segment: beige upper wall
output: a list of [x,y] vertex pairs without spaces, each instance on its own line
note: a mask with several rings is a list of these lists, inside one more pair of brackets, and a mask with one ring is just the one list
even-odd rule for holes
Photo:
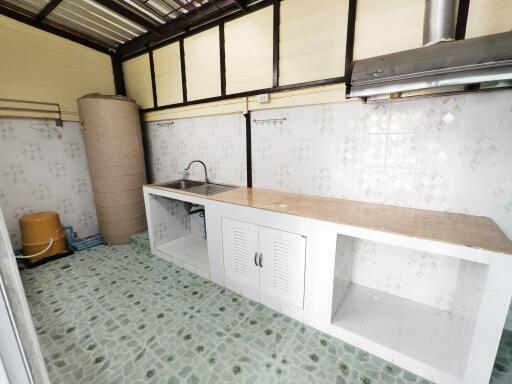
[[271,87],[273,78],[273,7],[267,7],[263,9],[225,24],[225,51],[226,73],[226,90],[227,94]]
[[[362,59],[419,47],[423,45],[423,24],[425,0],[358,0],[356,22],[354,52],[354,59]],[[471,0],[469,10],[466,32],[466,38],[474,37],[512,30],[512,0]]]
[[115,90],[110,56],[89,48],[0,15],[0,98],[26,100],[44,102],[58,103],[63,113],[63,119],[75,121],[79,120],[76,99],[88,93],[99,92],[106,94],[114,94]]
[[123,62],[123,66],[124,78],[127,96],[137,102],[138,105],[142,108],[149,108],[153,107],[153,97],[149,58],[149,54],[145,54]]
[[220,74],[220,57],[219,28],[215,27],[203,32],[184,39],[186,76],[187,82],[187,100],[194,100],[221,95]]
[[179,43],[174,43],[159,49],[158,49],[153,52],[155,78],[157,93],[157,99],[158,105],[167,105],[182,102],[183,98],[181,72],[180,50]]
[[280,75],[279,84],[284,85],[336,77],[344,75],[346,43],[346,33],[348,17],[348,0],[322,0],[313,3],[309,0],[285,0],[281,2],[280,27],[280,60],[279,65]]
[[358,0],[357,7],[354,46],[354,59],[357,60],[386,54],[419,47],[422,46],[423,32],[423,23],[425,0]]
[[[343,76],[346,32],[348,13],[348,0],[323,0],[315,3],[313,8],[309,0],[283,0],[281,4],[280,65],[280,85]],[[423,22],[425,0],[358,0],[355,36],[355,59],[366,58],[422,46]],[[272,38],[272,6],[226,24],[225,29],[226,44],[227,92],[230,93],[253,89],[265,88],[271,84]],[[327,91],[323,90],[321,97],[315,97],[315,91],[310,90],[293,97],[282,94],[272,95],[270,104],[259,104],[252,98],[235,101],[230,100],[181,108],[174,111],[177,117],[223,113],[227,110],[239,110],[269,108],[284,102],[287,106],[307,104],[311,102],[336,102],[344,99],[341,88]],[[512,0],[471,0],[467,30],[467,38],[485,34],[501,32],[512,28]],[[217,52],[211,53],[218,48],[217,28],[213,28],[211,37],[212,49],[198,53],[193,51],[206,43],[198,44],[193,48],[189,45],[186,58],[187,68],[187,84],[195,83],[194,87],[204,87],[211,90],[208,96],[220,95],[220,79]],[[152,119],[158,119],[168,112],[161,111],[150,115]],[[205,69],[205,63],[210,63],[209,67]],[[200,98],[196,91],[195,98]]]
[[471,0],[469,9],[467,26],[466,31],[466,38],[476,37],[486,35],[508,31],[512,30],[512,0]]

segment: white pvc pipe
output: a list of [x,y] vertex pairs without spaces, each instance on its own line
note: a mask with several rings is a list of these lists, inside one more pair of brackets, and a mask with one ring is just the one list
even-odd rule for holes
[[47,247],[43,250],[37,253],[32,255],[22,256],[14,256],[19,259],[24,259],[31,258],[42,255],[44,253],[49,250],[52,246],[54,242],[54,240],[55,239],[51,238]]

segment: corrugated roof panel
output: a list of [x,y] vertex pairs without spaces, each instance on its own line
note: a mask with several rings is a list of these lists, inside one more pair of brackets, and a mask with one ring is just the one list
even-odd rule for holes
[[[52,26],[70,32],[74,32],[82,37],[100,45],[114,48],[124,44],[133,39],[141,36],[150,30],[154,31],[163,25],[179,18],[187,19],[187,13],[208,3],[213,3],[217,0],[114,0],[114,2],[99,0],[62,0],[56,7],[46,8],[50,13],[44,12],[42,23],[52,24]],[[0,6],[4,3],[6,8],[12,9],[16,12],[30,16],[34,18],[49,4],[51,0],[0,0]]]
[[172,6],[173,10],[165,15],[168,19],[175,19],[182,16],[186,17],[186,14],[192,10],[200,7],[204,4],[208,3],[208,0],[163,0],[171,6]]
[[71,14],[75,15],[80,19],[86,21],[90,24],[96,26],[96,29],[100,30],[106,33],[123,41],[127,41],[133,37],[124,30],[118,28],[117,25],[105,20],[98,18],[96,14],[84,9],[70,1],[64,1],[59,7],[60,10],[64,10]]
[[49,1],[50,0],[3,0],[7,3],[9,3],[30,12],[36,14],[40,12]]
[[80,4],[90,10],[91,12],[96,13],[110,19],[117,24],[126,28],[139,35],[147,32],[147,29],[129,20],[115,12],[98,4],[92,0],[77,0]]
[[141,3],[140,1],[124,0],[123,1],[124,3],[130,7],[127,7],[133,9],[131,10],[138,13],[142,16],[149,17],[153,22],[155,21],[162,25],[166,23],[166,20],[158,15],[155,11],[145,5],[145,3]]
[[129,40],[129,37],[126,37],[94,20],[93,15],[89,13],[84,14],[81,12],[74,9],[72,5],[67,4],[65,5],[59,6],[55,13],[67,18],[71,19],[77,23],[80,23],[84,26],[121,44]]
[[47,18],[49,20],[59,24],[67,28],[78,32],[83,35],[88,36],[92,38],[97,41],[99,41],[106,45],[111,47],[115,47],[121,43],[100,32],[88,26],[81,22],[76,20],[63,12],[58,10],[54,10]]
[[162,17],[171,12],[175,9],[171,7],[171,6],[164,1],[162,0],[147,0],[145,4],[155,11]]

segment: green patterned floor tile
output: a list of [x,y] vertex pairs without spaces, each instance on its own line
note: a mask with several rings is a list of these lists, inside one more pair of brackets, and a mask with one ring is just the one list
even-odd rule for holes
[[504,330],[501,338],[500,345],[494,365],[490,383],[493,384],[512,384],[512,331]]
[[209,383],[268,383],[385,384],[428,383],[409,373],[342,342],[150,254],[147,249],[147,234],[142,234],[128,246],[99,246],[22,272],[22,278],[52,383],[164,383]]
[[358,348],[350,377],[350,384],[382,384],[386,383],[393,384],[432,384],[432,382],[422,378],[382,359],[368,353]]

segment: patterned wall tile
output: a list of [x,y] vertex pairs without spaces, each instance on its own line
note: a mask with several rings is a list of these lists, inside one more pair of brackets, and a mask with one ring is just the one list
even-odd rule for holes
[[[209,179],[216,182],[246,185],[245,122],[243,115],[230,115],[184,119],[147,123],[145,127],[148,140],[150,160],[149,169],[150,181],[155,182],[161,182],[181,178],[183,170],[191,160],[201,160],[206,163]],[[190,170],[190,177],[194,179],[201,179],[205,177],[202,167],[198,164],[194,164]]]
[[45,210],[53,210],[59,213],[63,225],[72,225],[80,236],[88,236],[98,232],[98,227],[81,131],[78,123],[65,122],[63,127],[56,126],[53,121],[30,119],[0,119],[0,205],[4,213],[13,247],[17,248],[21,246],[18,219],[25,214]]
[[[259,120],[285,118],[284,128],[275,125],[253,125],[253,186],[319,195],[343,197],[363,201],[437,210],[445,210],[492,217],[507,235],[512,238],[512,173],[507,165],[512,163],[512,91],[502,91],[488,94],[471,94],[379,103],[345,103],[253,112],[253,118]],[[430,292],[441,292],[445,288],[446,294],[427,295],[428,290],[420,291],[416,299],[434,306],[446,308],[452,304],[454,287],[444,287],[442,280],[431,278]],[[379,284],[382,289],[408,292],[413,283],[406,274],[397,274],[392,270],[383,269],[381,275],[373,277],[371,284]],[[357,275],[368,267],[361,262],[365,257],[354,260],[353,272]],[[409,267],[424,256],[417,254],[403,256]],[[453,266],[446,278],[455,281],[457,266]],[[383,261],[397,256],[391,251],[381,257]]]
[[422,100],[411,100],[409,101],[395,102],[390,105],[390,110],[389,133],[410,133],[423,132],[425,127],[425,117],[426,109],[425,107],[426,101]]
[[455,130],[459,129],[462,125],[464,106],[466,95],[454,95],[456,96],[436,97],[431,97],[426,100],[425,110],[423,115],[426,119],[424,129],[426,131],[442,132]]
[[420,136],[415,133],[410,134],[392,134],[386,135],[387,137],[385,165],[388,167],[416,168],[418,157]]
[[352,253],[354,257],[351,280],[355,283],[385,292],[403,297],[431,306],[446,310],[452,310],[459,268],[459,259],[449,258],[424,252],[417,252],[402,248],[360,239],[356,239],[353,243]]

